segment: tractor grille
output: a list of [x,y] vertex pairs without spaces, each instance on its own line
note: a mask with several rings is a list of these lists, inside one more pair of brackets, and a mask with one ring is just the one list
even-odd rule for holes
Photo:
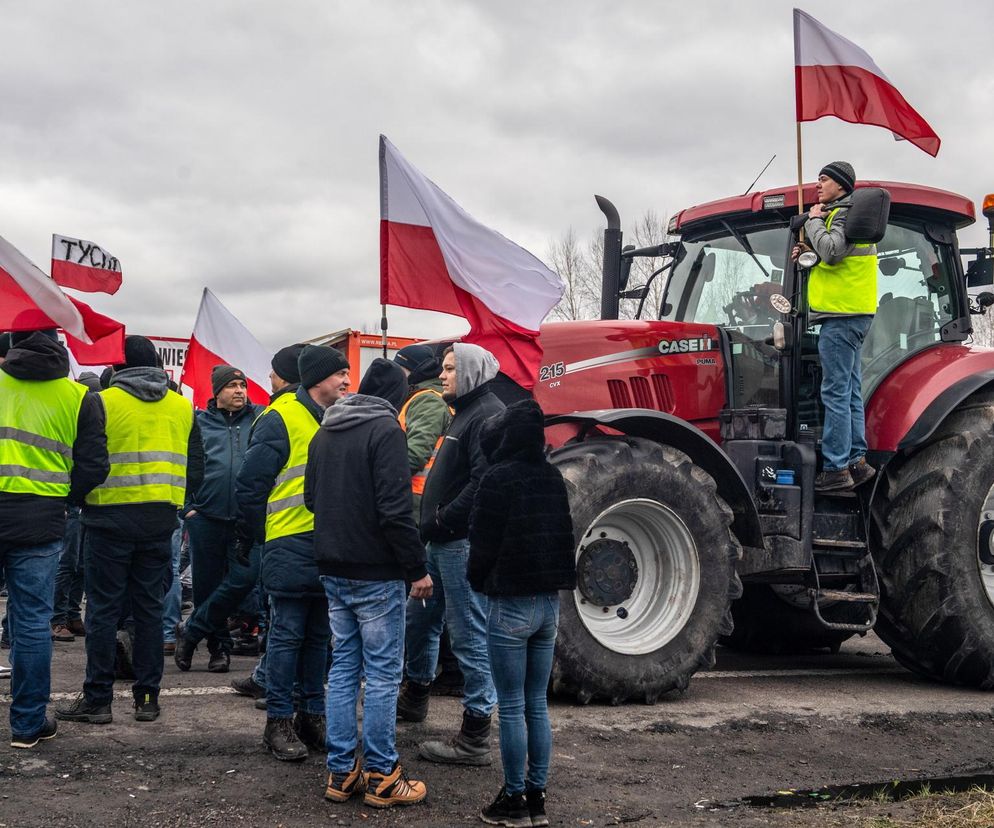
[[633,376],[627,380],[615,379],[606,380],[612,407],[617,408],[639,408],[654,409],[671,413],[675,410],[675,401],[669,376],[659,373],[647,377]]

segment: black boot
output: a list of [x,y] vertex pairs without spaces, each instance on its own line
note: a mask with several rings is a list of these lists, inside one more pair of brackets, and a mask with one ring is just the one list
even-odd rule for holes
[[327,731],[325,715],[298,712],[294,719],[294,730],[301,741],[309,748],[321,753],[327,753],[326,741]]
[[423,722],[427,716],[431,690],[431,684],[422,684],[408,680],[403,685],[400,691],[397,702],[397,719],[412,722]]
[[276,758],[285,761],[298,761],[306,759],[308,755],[308,749],[295,734],[292,718],[267,718],[267,722],[263,737],[263,741]]
[[174,654],[174,660],[179,669],[185,672],[190,670],[194,653],[197,649],[197,645],[188,639],[185,633],[185,626],[180,622],[176,627],[176,648]]
[[431,741],[421,744],[419,751],[421,756],[427,760],[440,763],[479,766],[490,765],[492,761],[490,742],[491,716],[481,717],[475,716],[468,711],[464,711],[461,730],[447,742]]
[[480,816],[484,823],[512,828],[529,828],[533,824],[531,820],[528,807],[523,793],[508,794],[506,788],[502,787],[493,803],[482,810]]
[[158,702],[158,691],[154,690],[135,687],[133,690],[135,711],[134,716],[136,721],[144,722],[153,721],[157,719],[160,713],[160,708]]
[[230,666],[230,655],[226,649],[220,649],[215,652],[211,653],[207,668],[210,673],[228,673]]
[[546,795],[544,790],[532,789],[527,789],[525,794],[530,818],[533,828],[544,828],[550,824],[545,812],[545,801]]

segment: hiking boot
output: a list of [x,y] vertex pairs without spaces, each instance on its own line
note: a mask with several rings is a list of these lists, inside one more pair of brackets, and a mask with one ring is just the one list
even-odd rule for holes
[[115,680],[131,680],[135,679],[133,663],[133,640],[130,633],[125,629],[117,630],[116,637],[115,668]]
[[58,624],[56,625],[52,625],[52,639],[57,642],[75,642],[75,636],[68,628],[65,624]]
[[76,698],[70,705],[57,708],[55,715],[58,720],[96,724],[107,724],[113,721],[111,704],[98,705],[87,700],[84,693],[79,693]]
[[179,669],[185,672],[190,670],[194,653],[197,648],[196,644],[186,638],[184,625],[180,622],[176,627],[176,647],[174,653],[174,660]]
[[848,469],[853,480],[853,487],[856,488],[873,479],[876,475],[876,469],[867,462],[864,458],[860,458],[857,462],[850,465]]
[[326,740],[327,728],[325,715],[321,714],[298,712],[294,719],[294,730],[301,741],[309,748],[320,753],[327,753]]
[[73,618],[75,619],[70,619],[66,622],[66,626],[72,634],[78,637],[85,637],[86,634],[84,622],[79,618]]
[[491,765],[492,761],[490,742],[491,716],[481,717],[472,715],[469,711],[464,711],[461,730],[447,742],[431,741],[421,744],[419,749],[420,757],[437,763],[479,766]]
[[529,814],[533,828],[544,828],[550,824],[545,812],[545,801],[546,795],[544,790],[532,789],[534,790],[526,790],[525,795]]
[[144,722],[153,721],[157,719],[160,713],[160,708],[158,702],[158,691],[152,690],[142,690],[134,689],[134,717],[136,721]]
[[58,727],[57,722],[54,718],[47,716],[41,728],[33,734],[26,734],[18,735],[12,734],[10,743],[12,748],[23,749],[28,749],[34,747],[41,741],[52,739],[56,735]]
[[420,781],[408,780],[404,774],[399,762],[388,775],[372,771],[365,775],[367,781],[363,804],[378,808],[386,808],[396,806],[412,805],[424,800],[427,792],[425,784]]
[[247,678],[231,680],[230,685],[238,694],[256,699],[265,698],[266,692],[266,688],[256,682],[251,674]]
[[354,795],[365,792],[367,784],[368,774],[362,773],[361,764],[357,758],[352,769],[346,773],[337,773],[333,772],[329,774],[325,795],[326,799],[335,802],[345,802]]
[[294,730],[292,719],[288,718],[267,718],[267,722],[263,737],[263,741],[273,755],[281,761],[300,761],[307,758],[308,752],[306,745],[298,738]]
[[397,719],[412,722],[422,722],[426,719],[430,698],[431,684],[423,684],[408,680],[403,685],[397,698]]
[[854,486],[854,482],[848,467],[840,470],[825,470],[818,474],[815,480],[814,487],[816,492],[840,491],[851,490]]
[[509,828],[530,828],[532,824],[524,793],[508,794],[505,787],[502,787],[493,803],[482,810],[480,814],[481,820],[488,824],[502,826]]
[[228,673],[230,666],[230,655],[226,650],[222,649],[210,654],[210,658],[207,666],[208,672],[215,673]]

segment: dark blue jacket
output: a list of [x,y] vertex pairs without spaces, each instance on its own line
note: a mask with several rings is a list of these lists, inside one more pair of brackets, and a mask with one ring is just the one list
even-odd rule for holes
[[[265,540],[266,505],[277,476],[289,458],[289,438],[282,417],[268,413],[258,418],[253,426],[248,447],[236,480],[236,492],[241,520],[247,529],[259,543]],[[264,590],[278,597],[324,596],[314,555],[312,531],[276,539],[264,545],[261,574]],[[293,392],[319,423],[323,415],[323,409],[313,401],[304,389],[298,388]]]
[[232,521],[238,516],[238,506],[235,494],[235,480],[249,442],[249,436],[253,422],[262,412],[262,407],[249,402],[238,412],[230,412],[217,408],[215,400],[211,398],[206,409],[197,411],[196,416],[203,442],[205,467],[203,482],[186,504],[186,511],[194,510],[203,515],[214,519]]

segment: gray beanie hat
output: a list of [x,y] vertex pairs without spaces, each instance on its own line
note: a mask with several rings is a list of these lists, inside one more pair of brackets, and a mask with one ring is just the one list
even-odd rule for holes
[[844,161],[834,161],[824,166],[819,173],[819,175],[825,175],[833,180],[841,186],[847,193],[851,193],[854,189],[855,185],[855,173],[852,165]]

